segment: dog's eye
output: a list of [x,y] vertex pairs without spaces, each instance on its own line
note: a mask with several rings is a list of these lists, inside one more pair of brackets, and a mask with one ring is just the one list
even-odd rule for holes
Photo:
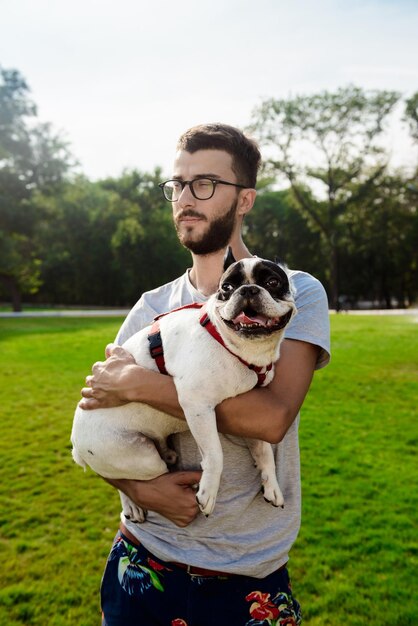
[[267,288],[276,288],[278,285],[279,284],[279,280],[276,278],[272,277],[267,280],[265,284]]
[[229,283],[226,282],[221,285],[221,289],[226,292],[229,292],[233,290],[233,285],[232,285]]

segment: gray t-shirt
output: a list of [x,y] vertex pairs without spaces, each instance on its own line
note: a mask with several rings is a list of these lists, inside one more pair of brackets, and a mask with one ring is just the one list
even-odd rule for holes
[[[244,440],[238,437],[220,434],[224,457],[224,468],[214,512],[207,518],[200,514],[188,527],[180,528],[159,514],[149,511],[146,523],[138,525],[123,519],[127,527],[150,551],[163,560],[180,562],[226,572],[236,573],[263,578],[288,561],[289,551],[297,536],[300,527],[301,499],[298,433],[299,414],[282,441],[274,446],[278,478],[285,501],[284,509],[276,508],[265,502],[260,491],[260,478]],[[296,303],[298,311],[286,331],[285,338],[308,342],[320,346],[316,369],[324,367],[329,362],[330,348],[328,306],[326,294],[320,282],[307,273],[288,270],[296,290]],[[192,286],[187,272],[176,280],[144,294],[130,312],[117,335],[116,342],[121,345],[133,334],[149,324],[156,315],[193,302],[203,302],[207,299]],[[200,469],[200,455],[190,431],[173,436],[173,443],[180,459],[178,469]]]

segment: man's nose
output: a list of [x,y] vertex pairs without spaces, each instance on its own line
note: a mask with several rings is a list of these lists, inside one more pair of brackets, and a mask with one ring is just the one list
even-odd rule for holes
[[178,204],[183,207],[192,205],[195,203],[195,199],[191,191],[190,184],[185,184],[179,196],[178,200]]

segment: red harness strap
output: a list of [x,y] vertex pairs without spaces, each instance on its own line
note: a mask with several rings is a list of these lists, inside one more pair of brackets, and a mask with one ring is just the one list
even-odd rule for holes
[[184,309],[197,308],[201,308],[205,305],[202,303],[192,303],[161,314],[155,317],[148,336],[149,346],[151,356],[155,361],[160,373],[168,375],[165,365],[164,353],[161,336],[159,319],[167,315]]
[[164,316],[184,309],[193,308],[202,308],[202,313],[199,319],[200,323],[211,335],[215,339],[227,350],[242,363],[257,374],[257,386],[262,386],[268,373],[273,367],[272,363],[264,367],[256,366],[245,361],[241,357],[230,350],[225,344],[221,336],[214,325],[211,321],[207,313],[205,305],[201,303],[193,303],[159,315],[155,318],[148,337],[150,352],[156,363],[159,370],[162,374],[168,374],[165,365],[164,353],[161,336],[159,320]]
[[252,370],[256,373],[258,378],[257,382],[257,386],[262,386],[266,378],[267,374],[272,368],[273,364],[271,363],[265,367],[257,366],[250,364],[244,360],[238,355],[231,351],[225,344],[221,336],[217,330],[215,326],[211,321],[206,311],[205,307],[200,318],[200,323],[219,343],[242,363]]
[[159,370],[163,374],[168,375],[165,365],[164,353],[162,343],[159,320],[157,318],[154,322],[148,335],[149,347],[151,357],[154,359]]

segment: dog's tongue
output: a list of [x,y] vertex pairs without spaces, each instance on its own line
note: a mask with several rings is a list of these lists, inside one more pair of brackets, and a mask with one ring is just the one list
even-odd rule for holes
[[264,316],[256,314],[256,315],[250,317],[243,312],[241,312],[236,318],[231,321],[235,324],[243,323],[241,324],[250,324],[257,323],[265,326],[267,322],[267,318]]

